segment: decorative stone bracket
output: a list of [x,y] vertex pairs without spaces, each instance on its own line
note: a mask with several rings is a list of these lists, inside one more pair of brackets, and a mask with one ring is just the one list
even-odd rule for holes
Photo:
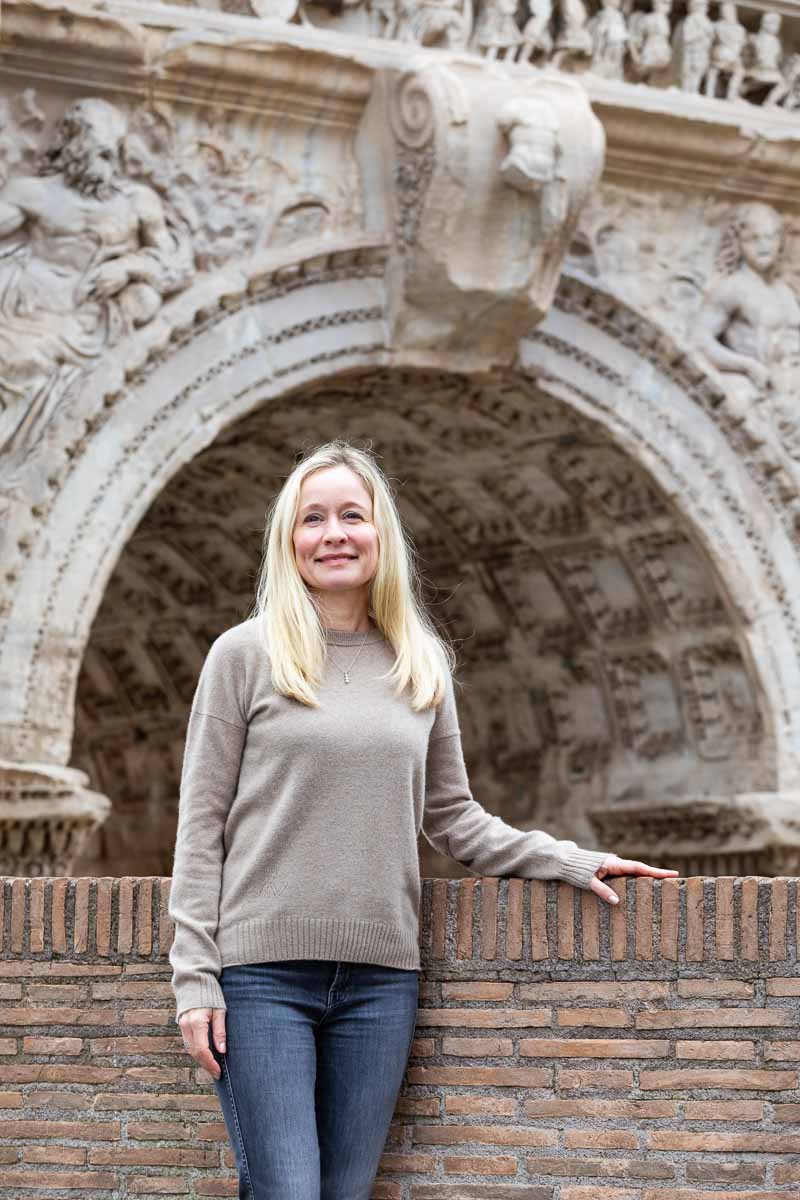
[[393,136],[392,174],[396,253],[390,265],[391,342],[405,358],[452,355],[457,369],[486,369],[513,361],[520,337],[542,319],[550,306],[566,251],[582,205],[599,179],[603,164],[604,134],[579,87],[558,77],[516,75],[451,61],[447,65],[431,63],[405,74],[390,73],[386,81],[388,120]]

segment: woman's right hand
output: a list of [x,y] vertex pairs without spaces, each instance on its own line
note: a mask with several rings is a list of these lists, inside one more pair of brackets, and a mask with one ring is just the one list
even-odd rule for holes
[[181,1030],[184,1046],[193,1059],[216,1079],[220,1078],[221,1070],[213,1056],[209,1043],[208,1026],[210,1020],[213,1044],[220,1054],[224,1054],[226,1047],[225,1018],[226,1009],[195,1008],[184,1011],[177,1019]]

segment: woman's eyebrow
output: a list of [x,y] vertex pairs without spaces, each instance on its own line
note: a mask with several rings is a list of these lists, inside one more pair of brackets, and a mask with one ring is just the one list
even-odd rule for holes
[[[324,508],[327,506],[322,502],[309,502],[301,507],[300,511],[304,512],[309,509],[320,508]],[[361,509],[365,511],[366,507],[363,503],[355,501],[345,501],[339,507],[351,507]]]

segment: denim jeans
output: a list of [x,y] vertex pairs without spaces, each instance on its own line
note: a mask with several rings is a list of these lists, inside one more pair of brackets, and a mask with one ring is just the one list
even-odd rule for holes
[[213,1045],[209,1027],[209,1046],[222,1071],[215,1085],[239,1174],[239,1200],[369,1200],[411,1048],[418,1002],[419,971],[343,961],[299,959],[223,967],[219,979],[226,1003],[226,1053],[220,1054]]

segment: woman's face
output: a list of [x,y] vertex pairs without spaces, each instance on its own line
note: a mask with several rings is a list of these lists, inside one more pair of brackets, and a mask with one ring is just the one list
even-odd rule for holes
[[372,520],[372,502],[364,483],[349,467],[339,465],[318,470],[306,478],[302,485],[293,535],[295,557],[301,577],[312,590],[323,592],[343,592],[366,589],[378,568],[379,538]]

